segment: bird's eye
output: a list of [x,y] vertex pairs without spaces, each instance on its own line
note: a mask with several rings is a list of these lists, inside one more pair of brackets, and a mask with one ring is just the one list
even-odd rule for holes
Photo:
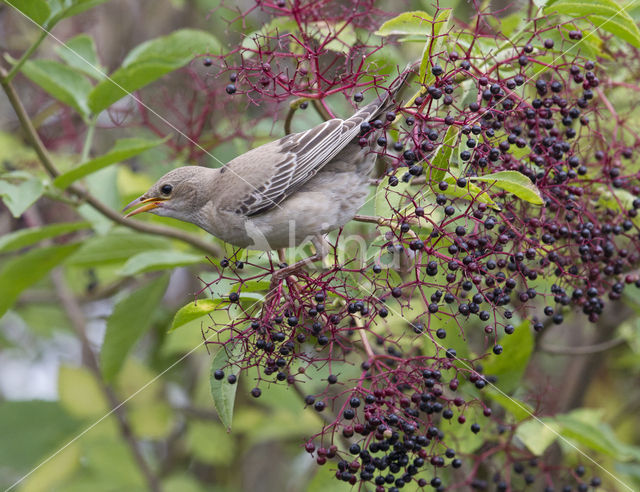
[[161,193],[164,195],[169,195],[172,191],[173,187],[169,184],[166,184],[161,187]]

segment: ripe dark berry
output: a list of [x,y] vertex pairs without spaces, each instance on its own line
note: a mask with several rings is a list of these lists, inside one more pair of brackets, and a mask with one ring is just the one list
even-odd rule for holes
[[353,98],[355,102],[362,102],[364,98],[362,92],[358,92],[354,94]]
[[236,86],[233,84],[228,84],[225,89],[227,93],[231,95],[235,93],[236,91]]
[[314,407],[316,411],[321,412],[325,409],[326,406],[324,402],[322,401],[317,401],[316,403],[315,401]]
[[229,294],[229,301],[232,302],[237,302],[239,301],[239,297],[238,293],[234,292],[233,292]]
[[233,374],[232,374],[227,377],[228,384],[235,384],[237,381],[237,376]]
[[327,380],[329,384],[333,384],[337,383],[338,379],[339,378],[335,375],[332,374],[328,376]]
[[216,380],[220,380],[224,378],[224,372],[221,370],[219,369],[214,372],[214,377]]
[[251,390],[251,395],[255,398],[256,398],[260,397],[262,392],[261,389],[256,387]]

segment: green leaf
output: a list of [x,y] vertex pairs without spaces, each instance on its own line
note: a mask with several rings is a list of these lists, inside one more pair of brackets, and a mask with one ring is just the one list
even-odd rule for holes
[[50,15],[50,11],[49,6],[45,0],[5,0],[9,5],[20,11],[39,25],[43,25]]
[[375,33],[376,35],[384,37],[394,35],[414,35],[419,34],[429,35],[432,31],[432,24],[433,18],[427,13],[423,11],[412,11],[405,12],[383,23]]
[[188,423],[186,439],[186,445],[193,456],[201,462],[219,466],[230,466],[235,457],[236,447],[238,441],[234,436],[230,436],[220,424],[213,422],[201,422],[193,420]]
[[35,249],[21,255],[6,262],[0,272],[0,318],[11,307],[22,291],[41,279],[52,269],[77,250],[80,244],[72,244]]
[[429,180],[432,183],[437,183],[443,180],[448,169],[449,169],[454,148],[456,148],[456,143],[458,138],[459,128],[452,124],[447,130],[442,143],[437,150],[435,155],[431,162]]
[[[0,434],[8,445],[0,446],[0,461],[6,468],[19,475],[26,473],[40,461],[42,457],[64,443],[80,428],[81,423],[67,414],[58,402],[50,401],[33,400],[29,401],[3,401],[0,405]],[[47,422],[47,425],[33,425],[37,422]]]
[[173,331],[180,327],[181,327],[192,321],[204,316],[216,310],[221,304],[225,303],[225,301],[218,299],[199,299],[184,306],[178,310],[174,317],[171,327],[169,331]]
[[105,236],[94,236],[84,242],[81,247],[69,260],[69,265],[94,267],[98,265],[122,262],[139,253],[144,251],[167,248],[167,239],[144,234],[120,231],[115,231]]
[[49,29],[62,19],[74,16],[87,10],[106,2],[107,0],[58,0],[49,4],[53,7],[51,18],[47,21],[47,26]]
[[489,385],[484,391],[484,395],[497,403],[514,417],[517,422],[525,420],[531,417],[534,413],[534,409],[526,403],[520,400],[500,392]]
[[561,414],[545,420],[553,422],[560,435],[580,445],[600,453],[614,457],[619,461],[640,460],[640,448],[622,442],[604,420],[604,409],[578,408],[566,414]]
[[65,62],[69,66],[97,80],[102,80],[105,76],[104,70],[101,66],[98,58],[94,41],[89,35],[84,34],[80,34],[68,40],[63,44],[55,47],[56,52]]
[[0,197],[11,213],[15,218],[19,217],[34,203],[38,200],[44,191],[44,185],[38,178],[30,178],[17,183],[0,180]]
[[85,117],[90,113],[87,101],[89,93],[92,89],[91,83],[81,74],[72,68],[59,62],[52,60],[39,59],[35,60],[29,60],[22,66],[22,71],[26,77],[39,86],[53,97],[63,103],[73,108],[80,114]]
[[419,80],[428,86],[434,78],[430,70],[432,64],[431,59],[432,55],[440,53],[442,44],[446,41],[446,35],[441,35],[449,30],[451,19],[451,10],[440,10],[433,20],[433,25],[432,30],[428,33],[429,39],[425,42],[421,58],[421,62],[419,72]]
[[376,190],[374,202],[375,216],[388,219],[392,218],[395,212],[402,209],[406,200],[406,193],[411,183],[401,181],[394,187],[389,186],[389,176],[385,176],[379,184]]
[[75,231],[88,228],[89,224],[85,222],[71,222],[67,223],[57,223],[40,227],[35,227],[19,230],[0,237],[0,252],[7,252],[16,250],[30,246],[42,240],[69,233]]
[[[260,38],[274,37],[286,32],[294,32],[298,27],[296,22],[286,17],[275,17],[268,23],[264,25],[258,30],[246,35],[242,41],[241,47],[246,50],[260,46]],[[243,56],[250,58],[256,54],[252,51],[243,52]]]
[[113,147],[106,153],[96,158],[86,162],[57,177],[54,181],[54,185],[62,189],[66,188],[73,182],[108,166],[125,160],[163,143],[167,139],[154,139],[154,140],[139,138],[125,138],[117,141]]
[[488,182],[494,186],[509,192],[521,199],[530,203],[538,205],[545,204],[538,189],[527,176],[517,171],[501,171],[494,173],[477,177],[470,177],[469,180]]
[[555,12],[575,18],[580,17],[586,17],[590,19],[597,28],[600,28],[623,39],[636,47],[640,47],[640,31],[627,11],[624,6],[612,0],[559,0],[548,2],[544,10],[545,14],[549,14]]
[[541,456],[546,450],[558,437],[555,424],[539,420],[531,420],[521,423],[517,428],[515,434],[529,450],[537,456]]
[[312,28],[309,32],[318,42],[325,43],[322,48],[339,53],[347,54],[357,42],[357,35],[351,23],[344,21],[335,23],[326,21],[321,21],[310,23]]
[[[232,422],[235,397],[239,381],[232,385],[227,381],[227,377],[232,374],[238,376],[240,369],[232,364],[244,356],[244,345],[240,342],[231,342],[226,345],[221,347],[216,354],[213,360],[211,368],[210,380],[211,394],[213,398],[215,406],[221,421],[225,428],[230,431]],[[214,372],[218,369],[223,369],[225,373],[225,377],[220,380],[214,379]]]
[[59,369],[57,386],[59,399],[62,406],[66,409],[68,413],[79,418],[98,418],[103,416],[106,411],[108,411],[109,405],[100,384],[93,373],[89,369],[82,367],[76,367],[61,365]]
[[125,59],[121,67],[114,72],[111,77],[98,83],[89,96],[89,106],[94,113],[98,113],[128,94],[147,85],[168,73],[182,67],[191,61],[196,55],[220,51],[221,46],[218,40],[207,32],[190,29],[183,29],[163,37],[156,38],[141,44],[132,50]]
[[127,355],[135,343],[150,326],[153,313],[157,310],[168,284],[169,276],[165,274],[130,294],[115,305],[113,312],[107,322],[107,327],[100,355],[102,373],[106,381],[112,381],[121,368]]
[[146,272],[172,268],[206,262],[205,256],[177,251],[168,251],[157,250],[139,253],[128,260],[118,274],[125,276],[131,276]]
[[528,364],[530,358],[533,351],[534,343],[533,336],[529,327],[529,321],[527,320],[520,324],[511,335],[505,335],[501,338],[500,343],[503,347],[503,353],[500,355],[491,354],[483,361],[484,373],[493,376],[497,376],[497,382],[495,386],[505,393],[509,393],[513,391],[520,385],[520,381]]
[[496,209],[497,205],[486,191],[475,185],[468,179],[467,183],[465,187],[461,187],[457,186],[456,179],[454,176],[447,176],[443,181],[449,184],[449,187],[443,191],[439,190],[438,192],[446,196],[461,198],[468,200],[486,203]]

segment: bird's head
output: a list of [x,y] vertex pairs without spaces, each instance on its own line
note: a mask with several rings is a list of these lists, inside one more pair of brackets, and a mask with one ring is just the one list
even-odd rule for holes
[[137,207],[127,214],[127,218],[143,212],[149,212],[156,215],[172,217],[183,221],[194,222],[200,209],[211,197],[207,192],[210,176],[212,169],[196,166],[186,166],[172,170],[163,176],[144,194],[131,202],[124,208],[123,212],[133,207]]

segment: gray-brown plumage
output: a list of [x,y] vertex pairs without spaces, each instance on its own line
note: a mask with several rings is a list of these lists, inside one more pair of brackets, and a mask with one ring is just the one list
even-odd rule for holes
[[304,241],[343,226],[354,217],[368,195],[368,179],[377,155],[358,143],[362,123],[374,120],[392,105],[392,99],[410,74],[406,70],[379,99],[359,110],[347,120],[332,119],[304,132],[289,135],[251,150],[237,157],[221,168],[213,169],[195,166],[180,167],[164,175],[143,195],[129,204],[125,210],[135,205],[143,205],[127,216],[146,211],[193,223],[217,237],[235,246],[264,250],[278,249],[298,245]]

